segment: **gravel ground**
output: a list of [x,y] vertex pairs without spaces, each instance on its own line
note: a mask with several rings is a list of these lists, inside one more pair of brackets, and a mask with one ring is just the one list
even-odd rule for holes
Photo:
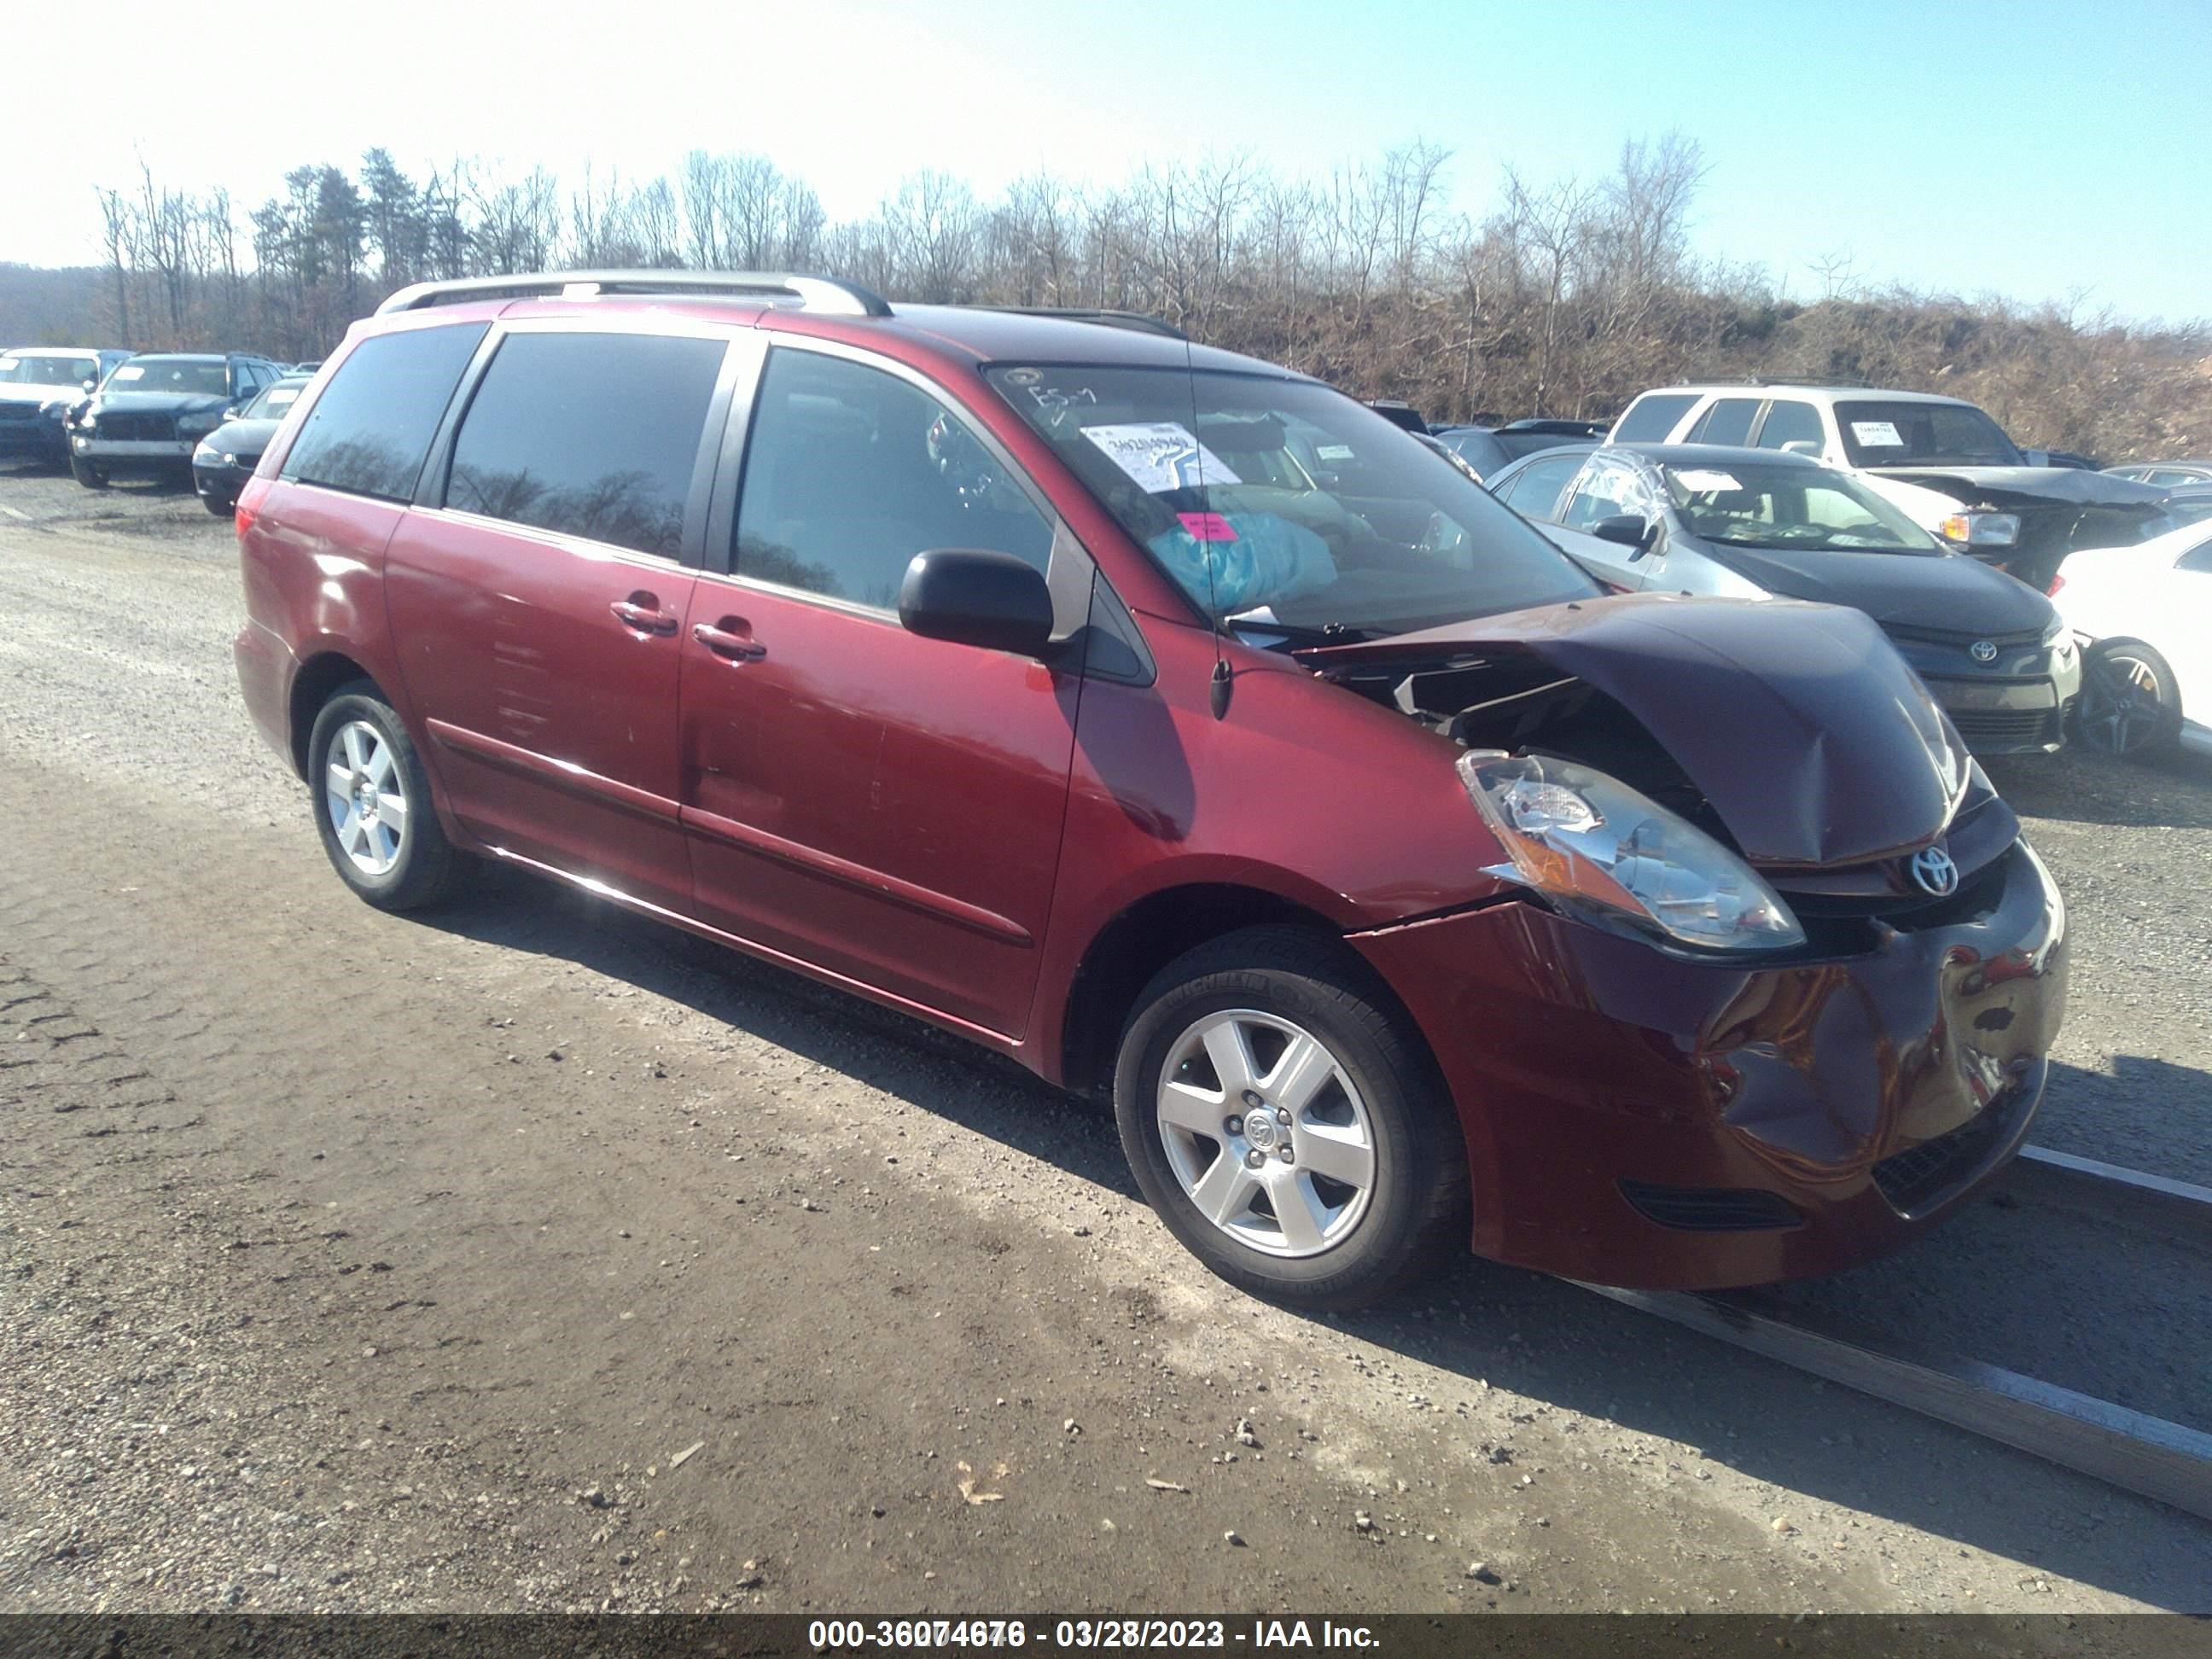
[[[434,922],[378,915],[343,893],[311,835],[302,790],[247,727],[228,655],[240,611],[229,531],[183,495],[0,469],[0,1249],[9,1317],[0,1324],[0,1609],[2018,1609],[2212,1608],[2212,1527],[1533,1276],[1469,1261],[1413,1306],[1352,1319],[1301,1319],[1230,1293],[1187,1260],[1133,1194],[1108,1117],[923,1028],[504,872]],[[2212,770],[2118,768],[2068,757],[1991,768],[2062,881],[2077,927],[2072,1010],[2038,1139],[2069,1151],[2212,1182]],[[2212,1316],[2202,1254],[1998,1196],[1910,1253],[1792,1294],[2202,1427]]]

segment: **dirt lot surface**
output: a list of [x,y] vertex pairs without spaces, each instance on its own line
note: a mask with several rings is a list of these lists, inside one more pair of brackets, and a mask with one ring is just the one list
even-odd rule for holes
[[[16,1609],[2212,1609],[2212,1526],[1695,1337],[1555,1281],[1469,1261],[1402,1308],[1352,1319],[1300,1319],[1229,1292],[1186,1258],[1133,1194],[1107,1115],[890,1016],[550,887],[504,874],[433,921],[384,917],[346,895],[313,836],[304,790],[248,727],[228,655],[241,611],[230,530],[185,495],[0,469],[0,1607]],[[2212,769],[2113,767],[2072,756],[1992,768],[2059,877],[2076,925],[2073,1008],[2037,1139],[2069,1152],[2212,1182]],[[2201,1253],[1999,1195],[1908,1254],[1794,1295],[2209,1430],[2212,1276]]]

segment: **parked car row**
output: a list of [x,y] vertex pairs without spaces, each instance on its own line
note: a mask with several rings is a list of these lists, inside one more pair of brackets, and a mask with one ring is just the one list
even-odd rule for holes
[[0,352],[0,458],[20,458],[68,466],[87,487],[100,488],[120,472],[189,477],[199,441],[284,376],[311,374],[316,364],[284,364],[250,354],[137,354],[118,348],[28,347]]
[[[1983,1187],[2028,1133],[2065,1003],[2067,912],[2045,870],[1923,678],[1856,605],[1611,586],[1385,415],[1279,367],[1094,319],[889,303],[850,283],[692,273],[574,274],[430,285],[395,295],[298,396],[236,504],[246,615],[235,652],[246,708],[300,778],[336,874],[369,904],[405,910],[453,893],[477,855],[540,873],[929,1020],[1068,1086],[1109,1096],[1137,1182],[1180,1240],[1233,1283],[1307,1307],[1367,1303],[1461,1249],[1585,1279],[1655,1286],[1742,1285],[1842,1267],[1919,1235]],[[1686,482],[1631,451],[1639,477],[1717,568],[1756,552],[1730,531],[1818,495],[1820,538],[1913,543],[1916,527],[1862,484],[1764,451],[1767,473]],[[1556,528],[1584,556],[1626,544]]]

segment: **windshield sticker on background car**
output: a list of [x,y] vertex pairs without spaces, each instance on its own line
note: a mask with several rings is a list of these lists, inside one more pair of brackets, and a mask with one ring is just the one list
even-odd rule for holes
[[1224,516],[1216,513],[1186,512],[1177,514],[1178,521],[1194,538],[1200,541],[1233,542],[1238,539],[1237,532]]
[[1083,428],[1083,434],[1148,495],[1207,485],[1242,483],[1243,480],[1179,422],[1164,422],[1099,425]]
[[1325,444],[1316,447],[1315,453],[1318,459],[1335,461],[1348,460],[1353,458],[1353,449],[1350,445],[1333,444]]
[[1698,469],[1685,469],[1674,471],[1673,477],[1683,489],[1692,493],[1734,491],[1742,488],[1735,477],[1724,471]]
[[112,378],[119,382],[133,381],[143,378],[144,372],[143,366],[126,365],[117,368]]
[[1856,442],[1863,447],[1904,447],[1904,441],[1893,422],[1881,421],[1853,422],[1852,429]]

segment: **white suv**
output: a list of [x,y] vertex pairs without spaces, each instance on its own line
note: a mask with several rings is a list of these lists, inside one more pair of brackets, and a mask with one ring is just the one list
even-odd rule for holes
[[2082,548],[2130,545],[2166,527],[2161,489],[2081,470],[2033,466],[1990,415],[1966,400],[1926,393],[1832,385],[1741,383],[1669,387],[1646,392],[1628,405],[1608,434],[1608,443],[1692,442],[1767,448],[1802,454],[1857,476],[1945,541],[2045,588],[2068,553]]

